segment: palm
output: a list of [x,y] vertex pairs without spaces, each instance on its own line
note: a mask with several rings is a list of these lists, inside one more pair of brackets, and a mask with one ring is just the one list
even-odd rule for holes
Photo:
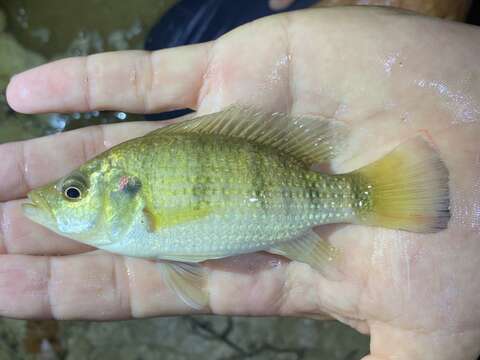
[[[480,249],[479,237],[478,150],[480,91],[475,81],[475,72],[463,60],[478,57],[480,50],[475,44],[476,29],[452,23],[376,10],[341,9],[309,11],[271,18],[240,28],[212,44],[158,52],[150,58],[144,53],[121,53],[96,56],[89,60],[73,59],[34,70],[13,80],[7,94],[13,108],[28,112],[116,109],[150,113],[176,107],[194,107],[200,114],[216,111],[234,102],[253,104],[266,110],[334,117],[347,123],[351,130],[348,147],[332,165],[336,171],[346,171],[372,161],[409,137],[419,133],[430,139],[437,148],[450,171],[451,182],[452,218],[447,231],[428,235],[349,225],[325,227],[317,230],[345,252],[343,270],[347,277],[339,282],[328,281],[305,265],[259,254],[206,263],[211,270],[209,284],[212,313],[255,314],[330,315],[372,335],[372,357],[426,358],[426,350],[434,358],[471,358],[479,348],[475,341],[480,329],[480,319],[475,302],[480,288],[475,272],[480,262],[475,255]],[[19,201],[28,189],[60,177],[90,157],[115,143],[143,134],[158,125],[144,123],[92,128],[23,143],[1,145],[0,153],[10,156],[0,167],[4,180],[0,185],[4,253],[0,266],[1,283],[6,284],[0,295],[0,312],[7,316],[106,319],[190,312],[165,287],[153,264],[145,260],[124,258],[107,254],[77,255],[90,249],[71,241],[55,236],[24,219],[19,212]],[[77,254],[68,257],[22,256],[18,254],[44,255]]]

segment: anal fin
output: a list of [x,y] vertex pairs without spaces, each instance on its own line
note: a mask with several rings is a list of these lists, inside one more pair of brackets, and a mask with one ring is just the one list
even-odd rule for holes
[[166,283],[180,298],[184,303],[195,309],[199,310],[206,307],[208,305],[209,295],[206,289],[207,279],[207,272],[201,265],[194,263],[170,262],[158,262],[157,266],[158,266]]
[[341,254],[339,250],[331,245],[325,240],[320,237],[317,233],[312,230],[309,230],[298,237],[284,243],[279,244],[267,251],[270,253],[283,256],[291,260],[308,264],[314,269],[318,271],[328,278],[333,279],[338,278],[340,274],[337,267],[338,262]]

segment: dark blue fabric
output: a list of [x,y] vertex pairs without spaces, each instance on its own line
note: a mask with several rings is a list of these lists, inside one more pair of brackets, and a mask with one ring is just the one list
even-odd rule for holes
[[149,50],[154,50],[209,41],[217,38],[229,31],[241,25],[259,18],[281,12],[296,10],[308,7],[318,2],[318,0],[298,0],[284,10],[277,12],[271,10],[268,6],[268,0],[181,0],[167,12],[153,28],[147,38],[145,48]]
[[[284,10],[276,12],[271,10],[268,5],[268,0],[181,0],[167,12],[151,30],[144,45],[147,50],[154,50],[204,42],[216,39],[225,33],[241,25],[259,18],[281,12],[296,10],[309,7],[319,0],[298,0]],[[158,114],[150,115],[146,118],[158,120],[168,119],[187,114],[190,110],[185,109]]]

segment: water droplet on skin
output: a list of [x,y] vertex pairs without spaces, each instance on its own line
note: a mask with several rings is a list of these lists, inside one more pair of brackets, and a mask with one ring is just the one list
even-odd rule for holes
[[271,268],[277,268],[281,266],[282,265],[282,261],[279,259],[273,259],[269,261],[269,264]]
[[458,121],[467,122],[472,122],[476,120],[480,117],[480,109],[476,107],[471,95],[460,90],[456,90],[451,88],[445,83],[439,80],[415,80],[416,85],[422,88],[431,89],[440,96],[446,98],[446,104],[448,108],[454,112],[456,119],[454,123]]
[[416,83],[418,86],[423,88],[423,86],[424,88],[426,83],[425,80],[418,80],[420,81],[416,81]]
[[387,56],[387,57],[383,65],[384,67],[384,71],[389,75],[391,74],[393,67],[397,61],[399,55],[397,52],[396,54]]
[[103,144],[106,149],[108,149],[112,147],[113,145],[112,143],[106,140],[104,140]]

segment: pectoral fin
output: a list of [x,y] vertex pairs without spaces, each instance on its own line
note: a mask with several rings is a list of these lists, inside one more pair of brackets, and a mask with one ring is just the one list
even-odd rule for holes
[[164,228],[200,219],[209,215],[211,212],[210,208],[187,209],[185,208],[178,209],[174,209],[160,213],[155,212],[155,211],[148,207],[143,208],[143,212],[147,220],[148,228],[150,232],[155,232],[163,228]]
[[161,217],[156,214],[149,209],[150,208],[144,207],[143,212],[147,221],[148,231],[152,233],[157,231],[160,229],[161,221]]
[[307,264],[327,277],[331,279],[338,278],[340,274],[337,267],[338,261],[340,257],[340,251],[331,245],[312,230],[310,230],[300,236],[287,242],[278,245],[267,251],[273,254],[281,255],[291,260],[302,262]]
[[193,263],[169,262],[159,262],[157,265],[162,273],[166,283],[180,298],[184,303],[195,309],[201,309],[207,306],[209,298],[208,290],[206,290],[207,280],[207,272],[199,264]]

